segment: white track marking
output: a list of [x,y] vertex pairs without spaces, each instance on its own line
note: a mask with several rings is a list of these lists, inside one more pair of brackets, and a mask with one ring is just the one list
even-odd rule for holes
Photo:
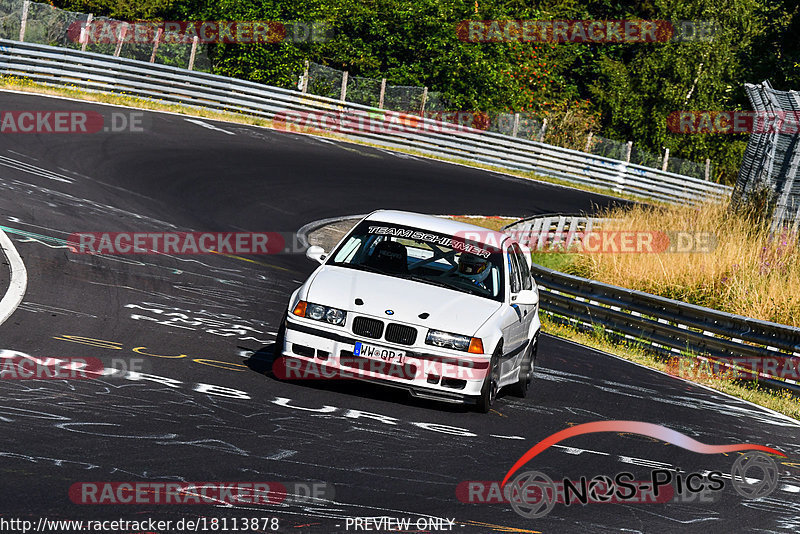
[[15,169],[52,180],[70,184],[75,181],[64,175],[30,164],[17,160],[3,156],[0,156],[0,165]]
[[235,133],[218,127],[206,122],[200,120],[194,119],[188,119],[187,117],[186,121],[208,129],[222,132],[229,135],[236,135]]
[[5,233],[0,228],[0,249],[5,255],[9,262],[11,276],[8,290],[0,302],[0,326],[6,321],[16,309],[22,301],[27,287],[27,273],[23,262],[12,242]]

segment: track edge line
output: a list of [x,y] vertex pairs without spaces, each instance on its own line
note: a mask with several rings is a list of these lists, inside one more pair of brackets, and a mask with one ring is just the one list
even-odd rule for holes
[[0,325],[2,325],[14,312],[22,301],[24,297],[27,287],[27,272],[23,261],[13,244],[11,240],[1,228],[0,230],[0,251],[2,251],[9,262],[10,278],[8,290],[0,301]]

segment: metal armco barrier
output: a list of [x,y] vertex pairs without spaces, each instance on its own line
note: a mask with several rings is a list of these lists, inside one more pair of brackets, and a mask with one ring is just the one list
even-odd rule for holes
[[[556,321],[590,331],[598,327],[631,341],[638,342],[660,353],[673,356],[689,353],[724,362],[734,358],[789,358],[797,366],[800,362],[800,328],[792,327],[731,314],[638,291],[623,288],[563,273],[534,264],[532,270],[540,291],[540,309]],[[552,246],[555,239],[567,232],[564,228],[586,228],[588,220],[598,225],[602,220],[556,215],[523,219],[505,227],[504,231],[512,235],[532,235],[538,238],[544,235],[540,243]],[[754,377],[768,387],[787,389],[800,395],[800,383],[792,380],[780,380],[763,376]]]
[[230,111],[273,120],[273,126],[302,131],[309,127],[308,114],[314,114],[314,130],[333,131],[347,138],[390,148],[413,150],[423,154],[545,175],[571,183],[603,188],[641,198],[676,203],[694,202],[705,198],[727,200],[732,188],[698,179],[541,143],[369,107],[246,81],[158,64],[44,45],[0,39],[0,74],[27,78],[43,84],[58,86],[75,86],[85,90],[128,95],[168,103]]

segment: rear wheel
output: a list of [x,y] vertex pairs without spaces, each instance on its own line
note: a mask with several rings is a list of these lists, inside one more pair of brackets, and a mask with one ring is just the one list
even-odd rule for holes
[[518,381],[512,386],[511,393],[516,396],[522,398],[526,397],[528,391],[533,378],[535,362],[538,348],[538,337],[533,339],[527,348],[521,364]]
[[495,351],[490,360],[489,368],[482,387],[480,396],[477,398],[476,411],[483,413],[488,413],[495,401],[499,389],[500,369],[499,363],[502,350],[502,344],[500,344]]

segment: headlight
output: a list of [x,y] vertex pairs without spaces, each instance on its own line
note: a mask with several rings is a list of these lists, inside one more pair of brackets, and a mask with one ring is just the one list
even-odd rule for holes
[[303,301],[299,301],[295,307],[293,314],[301,317],[305,317],[313,320],[322,321],[338,326],[344,325],[346,318],[346,311],[339,309]]
[[337,325],[343,324],[347,313],[342,310],[333,308],[328,308],[325,314],[325,320],[329,323]]
[[306,317],[315,320],[322,320],[325,315],[326,310],[325,307],[317,304],[308,304],[306,311]]
[[434,330],[429,330],[424,343],[439,347],[462,351],[467,351],[471,353],[483,353],[482,339]]

